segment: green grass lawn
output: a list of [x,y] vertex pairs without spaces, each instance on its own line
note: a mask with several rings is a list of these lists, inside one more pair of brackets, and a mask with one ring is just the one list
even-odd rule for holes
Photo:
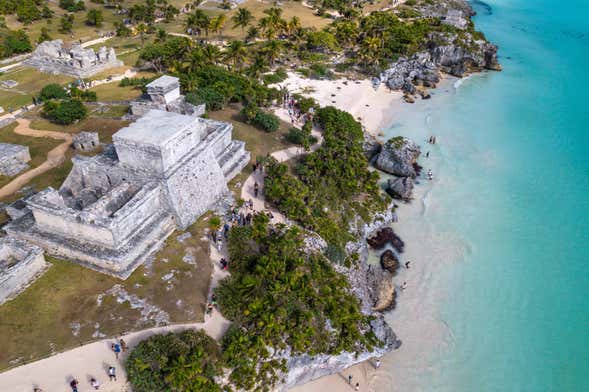
[[[0,129],[0,143],[7,143],[24,145],[28,146],[31,159],[28,163],[31,168],[37,167],[47,159],[47,153],[61,142],[50,138],[37,138],[20,135],[14,133],[13,130],[16,126],[16,122],[12,124]],[[11,181],[15,177],[9,177],[0,175],[0,188]]]
[[[208,250],[208,242],[200,239],[206,235],[207,222],[204,216],[187,230],[193,236],[181,243],[176,239],[180,233],[175,233],[170,237],[149,268],[142,265],[125,282],[72,263],[47,257],[52,266],[46,273],[15,299],[0,306],[0,370],[13,365],[46,357],[52,353],[69,349],[105,336],[115,336],[130,331],[154,326],[154,321],[149,317],[143,317],[139,309],[132,309],[128,302],[118,303],[114,295],[104,295],[108,290],[119,284],[130,295],[134,295],[168,314],[170,323],[200,322],[203,318],[212,270]],[[196,261],[196,265],[185,263],[182,258],[189,247]],[[168,280],[162,278],[168,274],[173,274],[173,278]],[[79,330],[74,334],[75,327],[79,324]]]
[[32,68],[24,67],[18,67],[0,75],[0,80],[14,80],[19,83],[16,87],[9,89],[0,88],[0,104],[7,112],[10,107],[17,109],[24,105],[32,104],[32,97],[37,95],[43,86],[50,83],[56,83],[63,84],[75,80],[70,77],[62,75],[52,75],[40,72]]

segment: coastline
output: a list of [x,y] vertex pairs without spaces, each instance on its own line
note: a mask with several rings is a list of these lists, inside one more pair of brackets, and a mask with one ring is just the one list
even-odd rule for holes
[[[400,349],[387,353],[381,360],[381,365],[378,370],[370,360],[352,366],[341,372],[322,377],[288,390],[294,392],[322,392],[327,389],[334,390],[353,390],[356,382],[360,382],[360,391],[369,391],[380,390],[375,386],[389,385],[403,373],[419,366],[417,364],[432,347],[448,341],[450,333],[437,315],[434,305],[410,318],[408,314],[426,302],[422,299],[432,292],[428,288],[428,277],[431,264],[425,256],[428,252],[420,248],[415,229],[414,221],[423,218],[433,184],[425,181],[425,176],[421,175],[421,184],[415,188],[412,203],[400,203],[401,208],[397,210],[399,222],[394,225],[395,230],[408,245],[402,260],[420,260],[411,269],[411,275],[403,268],[394,279],[394,283],[398,288],[405,280],[412,289],[402,293],[396,309],[384,313],[385,319],[400,339],[404,342]],[[406,114],[418,109],[418,104],[411,104],[403,102],[403,94],[397,91],[390,92],[383,85],[375,91],[370,80],[366,79],[357,82],[349,81],[347,86],[343,85],[343,80],[325,81],[303,79],[304,83],[295,75],[290,75],[281,85],[299,88],[311,87],[314,91],[302,95],[314,97],[321,105],[331,105],[350,112],[356,117],[361,117],[366,132],[383,142],[387,139],[398,120],[399,115]],[[471,76],[459,78],[444,74],[438,86],[430,90],[433,99],[425,103],[435,105],[435,100],[453,95],[456,89]],[[377,252],[369,251],[368,264],[380,266]],[[274,112],[285,121],[290,121],[287,111],[280,108]],[[413,140],[422,147],[424,155],[428,140],[425,138]],[[338,92],[335,105],[328,99],[334,90]],[[385,182],[390,176],[382,171],[381,182]],[[418,329],[418,318],[428,318]],[[347,375],[353,375],[353,385],[348,384]],[[436,170],[433,154],[430,162]],[[443,244],[444,239],[440,238],[436,243]],[[427,298],[427,303],[431,305],[432,298]],[[407,351],[408,345],[415,348]],[[394,367],[398,371],[390,373]],[[431,146],[434,151],[438,146]],[[388,106],[384,109],[384,101]],[[367,123],[365,119],[372,120]]]

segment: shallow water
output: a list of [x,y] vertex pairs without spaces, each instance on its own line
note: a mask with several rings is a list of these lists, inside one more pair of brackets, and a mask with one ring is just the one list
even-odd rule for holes
[[[461,81],[446,80],[430,100],[404,106],[386,133],[387,138],[399,134],[414,138],[431,156],[420,160],[426,170],[432,168],[435,181],[421,180],[413,204],[401,207],[400,222],[396,228],[408,245],[404,259],[413,263],[395,279],[399,285],[406,281],[409,287],[400,295],[398,309],[388,316],[404,345],[384,360],[382,368],[371,375],[371,388],[378,391],[589,391],[589,145],[587,95],[589,77],[584,69],[589,61],[589,1],[495,0],[487,2],[491,10],[476,2],[478,28],[500,46],[500,59],[505,71],[480,74]],[[437,146],[427,144],[429,135],[437,136]]]

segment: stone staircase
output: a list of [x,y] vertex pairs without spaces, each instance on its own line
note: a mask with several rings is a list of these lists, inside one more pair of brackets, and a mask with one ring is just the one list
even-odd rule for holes
[[250,153],[245,150],[245,142],[237,140],[235,140],[230,143],[218,159],[218,162],[222,170],[227,181],[229,181],[233,178],[249,163],[250,157]]

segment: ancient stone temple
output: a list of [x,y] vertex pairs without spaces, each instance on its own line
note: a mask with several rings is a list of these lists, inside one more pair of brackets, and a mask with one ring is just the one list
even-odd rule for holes
[[164,75],[148,84],[147,85],[147,95],[138,100],[131,103],[131,113],[135,116],[141,116],[153,109],[157,109],[184,114],[196,116],[200,116],[204,114],[206,109],[204,104],[196,106],[186,102],[184,96],[180,94],[180,86],[179,79],[168,75]]
[[7,237],[0,237],[0,305],[8,300],[12,299],[27,288],[32,282],[45,272],[49,265],[45,260],[42,249],[25,241]]
[[123,66],[123,62],[117,59],[114,49],[110,48],[102,47],[96,52],[91,48],[85,49],[78,43],[74,43],[69,47],[65,45],[62,40],[55,40],[53,41],[46,41],[38,45],[31,57],[23,62],[26,65],[36,68],[40,71],[55,74],[65,74],[73,77],[84,78],[89,77],[108,68]]
[[99,137],[98,132],[88,132],[84,131],[77,134],[73,137],[73,146],[75,150],[79,151],[88,152],[92,152],[100,146]]
[[158,110],[151,110],[145,116],[113,135],[113,145],[106,148],[102,154],[95,156],[74,156],[72,170],[58,191],[50,187],[26,200],[28,211],[5,226],[6,232],[15,237],[28,240],[44,248],[49,254],[74,261],[99,271],[125,279],[150,255],[161,247],[165,239],[177,228],[184,229],[228,194],[227,184],[249,161],[249,154],[244,147],[244,142],[232,140],[232,124]]
[[0,175],[9,176],[13,176],[27,169],[28,167],[27,162],[31,159],[28,146],[12,144],[0,143]]

